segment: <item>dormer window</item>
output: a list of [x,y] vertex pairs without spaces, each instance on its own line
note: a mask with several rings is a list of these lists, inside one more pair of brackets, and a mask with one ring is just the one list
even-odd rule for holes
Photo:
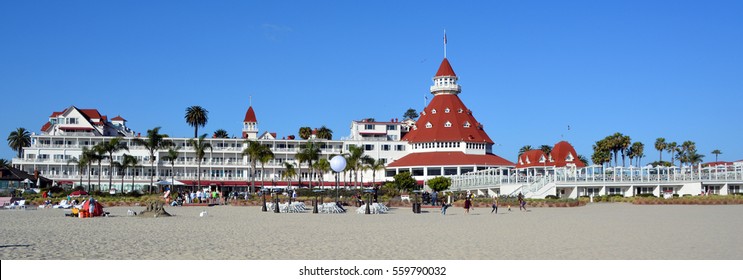
[[458,111],[458,113],[463,113],[463,109],[460,108]]
[[448,121],[447,121],[444,126],[447,127],[451,127],[451,123]]
[[530,160],[528,156],[526,158],[526,163],[529,164],[530,164]]
[[448,109],[447,107],[445,110],[445,113],[449,113],[450,111],[449,107]]
[[423,111],[422,110],[421,115],[426,115],[425,111]]
[[426,123],[426,128],[432,128],[432,124],[429,122]]
[[436,114],[437,110],[436,112],[436,109],[432,109],[431,113],[434,114]]
[[539,162],[542,163],[543,163],[547,160],[546,159],[543,155],[541,156],[540,157]]
[[470,126],[470,124],[467,120],[464,124],[465,129],[466,128],[469,128]]
[[574,160],[574,159],[573,155],[569,153],[566,158],[566,161],[570,162]]

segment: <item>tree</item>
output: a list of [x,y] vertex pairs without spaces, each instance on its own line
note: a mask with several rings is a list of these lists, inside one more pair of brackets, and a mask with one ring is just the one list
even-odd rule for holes
[[374,161],[373,162],[373,163],[369,165],[369,169],[372,170],[372,177],[373,175],[372,182],[372,186],[375,181],[375,175],[377,170],[384,170],[385,168],[385,164],[383,160],[382,159],[378,159]]
[[322,127],[318,129],[316,137],[320,139],[332,140],[333,132],[332,130],[323,125]]
[[411,108],[409,108],[403,115],[403,119],[409,119],[416,120],[419,116],[419,115],[415,109]]
[[446,177],[440,176],[439,176],[432,179],[428,180],[428,185],[433,191],[440,192],[448,189],[451,185],[451,179]]
[[186,108],[186,112],[185,117],[186,122],[195,129],[194,138],[198,138],[198,130],[199,126],[204,127],[208,120],[208,111],[200,106],[191,106]]
[[226,130],[222,129],[219,129],[214,132],[214,137],[217,138],[229,138],[228,132]]
[[150,173],[151,181],[148,192],[151,193],[152,191],[152,187],[154,184],[154,180],[155,172],[154,163],[156,159],[156,154],[159,150],[167,148],[173,145],[172,141],[165,139],[165,135],[159,133],[160,127],[156,127],[147,131],[147,135],[146,139],[138,138],[133,139],[134,143],[138,145],[143,146],[149,153],[149,159],[151,166],[151,171]]
[[591,159],[594,164],[603,165],[611,161],[611,153],[609,147],[607,143],[607,138],[595,142],[597,143],[593,145],[593,153]]
[[544,154],[545,156],[545,160],[547,160],[548,162],[552,148],[552,146],[548,145],[542,145],[541,144],[540,149]]
[[293,164],[288,162],[284,162],[284,167],[285,169],[283,175],[282,173],[282,178],[286,179],[288,182],[288,186],[291,187],[291,181],[297,174]]
[[656,139],[654,146],[657,151],[659,151],[659,161],[662,162],[662,152],[666,149],[667,145],[664,138],[661,137]]
[[716,149],[711,152],[711,153],[715,155],[715,162],[718,162],[718,156],[723,153],[718,149]]
[[67,165],[74,164],[77,168],[77,170],[80,176],[80,187],[84,186],[83,185],[83,173],[90,163],[86,156],[87,147],[83,147],[83,151],[80,157],[74,157],[70,158],[67,162]]
[[3,158],[4,159],[0,159],[0,167],[4,167],[12,165],[11,164],[8,160]]
[[[139,160],[134,156],[128,154],[124,154],[123,157],[122,164],[122,168],[124,169],[123,173],[125,173],[127,169],[127,168],[132,167],[130,168],[135,168],[139,166]],[[134,189],[134,179],[135,177],[133,173],[132,175],[132,184],[131,182],[132,192]],[[123,192],[123,177],[122,179],[122,194]]]
[[299,131],[298,132],[299,137],[305,140],[309,139],[311,135],[312,131],[313,130],[309,127],[300,127]]
[[102,192],[101,184],[102,164],[102,160],[106,158],[105,153],[106,155],[106,151],[105,151],[103,146],[103,142],[102,142],[92,147],[93,154],[89,157],[91,158],[93,162],[97,162],[98,168],[98,182],[97,186]]
[[692,171],[693,173],[694,167],[694,166],[702,162],[702,161],[705,156],[701,154],[697,153],[697,151],[696,150],[692,150],[691,152],[687,154],[686,158],[689,163]]
[[585,165],[583,166],[588,166],[589,164],[588,165],[588,160],[585,156],[581,155],[578,155],[577,157],[579,161],[580,161]]
[[678,146],[676,142],[671,142],[666,145],[666,151],[670,153],[671,163],[672,167],[674,164],[674,159],[675,161],[674,153],[678,151],[677,150]]
[[[320,152],[318,145],[313,141],[309,141],[303,145],[301,149],[295,156],[299,164],[298,165],[299,173],[301,173],[301,165],[304,161],[308,163],[308,168],[311,174],[310,178],[314,178],[314,174],[312,166],[313,166],[313,162],[318,161]],[[312,187],[311,183],[311,179],[310,180],[310,187]],[[301,183],[301,175],[300,177],[300,185]]]
[[255,188],[255,171],[257,162],[261,155],[261,146],[262,146],[259,142],[252,140],[247,140],[243,143],[247,144],[246,148],[242,151],[242,155],[248,157],[248,161],[250,165],[251,169],[250,177],[252,181],[251,188],[251,193]]
[[621,135],[621,137],[617,138],[616,144],[622,155],[622,162],[624,168],[625,164],[625,158],[627,155],[632,142],[630,136]]
[[260,145],[260,151],[259,149],[258,159],[261,163],[261,177],[262,187],[265,187],[265,182],[264,178],[265,170],[265,163],[266,163],[271,160],[274,159],[274,155],[270,148],[264,145]]
[[324,175],[331,171],[330,162],[325,158],[321,158],[314,164],[313,168],[320,174],[319,179],[320,183],[320,187],[324,185],[324,181],[323,179]]
[[210,153],[213,152],[213,148],[209,142],[205,141],[206,135],[207,134],[203,134],[197,138],[188,140],[189,145],[193,147],[196,156],[197,162],[197,185],[200,190],[201,188],[200,180],[201,176],[201,169],[200,171],[201,164],[206,154],[206,150],[208,149]]
[[636,166],[640,167],[640,162],[641,158],[645,156],[644,153],[644,144],[640,142],[633,142],[630,148],[630,161],[632,164],[632,159],[635,158],[637,159],[637,163]]
[[533,149],[531,145],[526,145],[524,146],[519,149],[518,156],[520,156],[524,153]]
[[[109,188],[113,188],[112,182],[113,174],[114,161],[113,160],[113,154],[123,150],[130,151],[126,144],[121,137],[117,137],[101,143],[100,149],[104,152],[108,154],[109,164]],[[123,185],[122,188],[123,190]]]
[[417,182],[411,175],[409,172],[402,172],[397,174],[392,178],[394,179],[393,183],[396,189],[409,192],[416,189],[418,187]]
[[163,158],[171,163],[171,185],[175,186],[174,185],[175,180],[174,179],[174,173],[175,175],[174,166],[176,160],[177,160],[179,156],[178,152],[180,148],[181,147],[169,147],[167,153],[167,155]]
[[22,154],[23,148],[31,145],[31,141],[30,132],[25,129],[19,127],[14,131],[10,133],[7,139],[10,148],[18,153],[18,158],[22,158]]
[[349,147],[349,151],[347,155],[347,167],[353,176],[354,183],[356,182],[355,186],[358,186],[358,172],[362,163],[361,159],[364,155],[364,149],[356,145],[351,144]]

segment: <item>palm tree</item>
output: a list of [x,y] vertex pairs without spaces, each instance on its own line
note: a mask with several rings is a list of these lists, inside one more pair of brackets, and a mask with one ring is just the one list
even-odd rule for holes
[[322,127],[318,129],[317,134],[317,138],[321,139],[332,140],[333,132],[332,130],[323,125]]
[[261,175],[262,187],[265,187],[265,182],[264,178],[265,170],[265,164],[271,160],[275,157],[273,153],[270,148],[264,145],[260,145],[259,153],[258,154],[258,159],[261,163]]
[[[640,166],[640,159],[645,156],[644,153],[644,144],[640,142],[634,142],[630,148],[631,152],[630,155],[633,157],[638,159],[637,162],[637,166]],[[632,158],[631,157],[630,162],[632,162]]]
[[302,127],[299,129],[299,133],[298,133],[300,137],[301,138],[306,140],[310,138],[312,131],[310,127]]
[[200,106],[191,106],[186,108],[186,112],[185,117],[186,122],[195,129],[194,138],[198,138],[198,130],[199,126],[204,127],[208,120],[208,111]]
[[[313,166],[313,162],[318,161],[320,152],[318,145],[313,141],[308,141],[302,148],[295,156],[299,163],[298,167],[301,174],[301,165],[303,162],[307,162],[310,173],[310,182],[309,186],[312,187],[312,182],[311,178],[313,178],[314,174],[312,166]],[[300,185],[301,183],[301,175],[300,177]]]
[[579,161],[580,161],[586,166],[590,165],[588,164],[588,160],[585,156],[581,155],[578,155],[577,157]]
[[[122,163],[121,165],[123,169],[122,173],[126,173],[127,168],[132,167],[130,168],[135,168],[140,165],[139,164],[139,160],[134,156],[128,154],[124,154],[123,156]],[[131,186],[133,192],[134,189],[134,179],[135,177],[133,173],[132,175],[132,181]],[[121,192],[123,193],[124,192],[123,187],[123,180],[124,178],[122,176],[122,188]]]
[[4,167],[12,165],[11,164],[8,160],[3,158],[4,159],[0,159],[0,167]]
[[71,164],[75,164],[75,165],[80,176],[80,187],[84,186],[83,185],[83,173],[90,163],[88,159],[85,155],[86,155],[87,147],[83,147],[83,152],[79,158],[75,157],[71,158],[67,161],[67,165]]
[[689,153],[688,153],[686,157],[688,163],[689,162],[690,163],[691,171],[693,172],[695,164],[696,165],[702,162],[702,160],[705,156],[696,152],[696,150],[693,150]]
[[92,188],[91,179],[93,162],[95,162],[98,155],[95,150],[87,147],[82,147],[81,159],[83,159],[88,163],[86,164],[88,171],[88,192],[92,192]]
[[102,142],[92,147],[92,153],[90,156],[90,160],[91,158],[92,162],[97,162],[98,168],[98,182],[97,186],[102,192],[101,182],[102,164],[102,160],[106,159],[105,153],[106,155],[106,150],[103,150]]
[[532,150],[532,146],[530,145],[526,145],[524,146],[519,149],[518,156],[520,156],[524,153],[528,151]]
[[361,175],[361,185],[363,188],[363,175],[366,170],[369,170],[369,165],[373,164],[374,160],[370,155],[365,155],[360,159],[360,163],[358,168]]
[[251,171],[250,176],[252,181],[251,188],[251,193],[255,188],[255,176],[256,162],[259,160],[262,146],[259,142],[252,140],[246,140],[247,147],[242,151],[242,155],[248,157],[248,162],[250,163]]
[[358,172],[362,163],[361,160],[364,154],[364,150],[362,147],[355,145],[349,145],[349,151],[347,161],[347,166],[352,173],[355,182],[355,186],[358,186]]
[[206,154],[206,151],[208,148],[210,153],[213,152],[213,148],[209,142],[205,141],[206,135],[207,134],[203,134],[196,139],[189,139],[188,141],[189,145],[193,147],[197,160],[197,182],[198,189],[201,189],[200,181],[201,175],[201,169],[200,171],[201,164]]
[[552,149],[552,146],[548,145],[541,145],[540,148],[540,150],[544,153],[546,161],[548,159]]
[[665,142],[665,138],[660,137],[662,138],[657,138],[654,146],[657,151],[658,149],[659,153],[659,162],[662,162],[662,153],[666,148],[667,147],[667,143]]
[[229,138],[228,132],[226,130],[222,129],[219,129],[214,132],[214,137],[217,138]]
[[327,158],[321,158],[314,164],[313,168],[318,171],[319,175],[320,174],[319,178],[320,184],[320,186],[324,186],[324,182],[323,177],[324,179],[324,174],[326,174],[331,170],[330,163]]
[[288,182],[288,186],[291,187],[291,182],[292,178],[296,176],[296,174],[297,174],[293,164],[288,162],[283,162],[285,170],[283,174],[282,173],[282,178],[286,179]]
[[625,164],[625,158],[628,153],[630,147],[632,142],[630,136],[628,136],[622,135],[618,140],[617,144],[620,151],[622,155],[622,162],[624,168]]
[[173,145],[172,141],[165,139],[166,135],[159,133],[160,127],[156,127],[147,131],[147,136],[146,140],[139,138],[132,139],[138,145],[144,146],[148,151],[150,156],[149,159],[151,166],[151,174],[150,172],[151,181],[148,192],[152,193],[152,187],[154,184],[154,179],[155,173],[154,168],[155,156],[158,151],[165,148],[169,147]]
[[378,159],[374,161],[369,165],[369,169],[372,170],[372,177],[373,175],[372,182],[372,186],[375,181],[375,174],[377,170],[384,170],[385,168],[385,164],[383,160],[382,159]]
[[675,160],[674,154],[677,150],[678,146],[676,142],[671,142],[666,145],[666,151],[670,153],[671,163],[671,165],[674,165],[674,158]]
[[18,153],[18,158],[22,158],[22,154],[23,148],[31,145],[30,132],[23,128],[17,128],[16,130],[10,133],[7,139],[9,147]]
[[175,175],[174,169],[174,165],[179,156],[178,151],[181,147],[169,147],[168,150],[167,155],[163,158],[171,162],[171,185],[175,186],[174,185],[174,173]]
[[[113,158],[113,154],[123,150],[130,151],[126,144],[121,137],[117,137],[101,143],[100,146],[101,151],[108,154],[109,164],[109,188],[112,188],[113,166],[114,163]],[[122,188],[123,191],[123,185]]]
[[711,153],[715,155],[715,162],[718,162],[718,156],[723,153],[718,149],[716,149],[711,152]]

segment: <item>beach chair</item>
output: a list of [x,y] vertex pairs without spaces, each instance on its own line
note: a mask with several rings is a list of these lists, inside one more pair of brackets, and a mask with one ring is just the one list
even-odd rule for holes
[[55,205],[51,208],[60,209],[68,209],[72,207],[72,205],[67,203],[69,202],[67,200],[63,200],[57,205]]
[[401,202],[408,201],[406,202],[411,202],[410,196],[408,195],[401,195]]
[[10,205],[3,207],[6,209],[26,209],[25,200],[19,200],[21,201],[16,201],[16,202]]

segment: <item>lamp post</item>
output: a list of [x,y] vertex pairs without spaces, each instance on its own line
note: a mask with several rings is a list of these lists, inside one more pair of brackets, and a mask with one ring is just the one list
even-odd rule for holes
[[274,213],[280,213],[279,206],[279,195],[280,189],[276,188],[273,189],[275,197],[274,200]]
[[336,171],[335,177],[336,175],[336,202],[340,201],[339,200],[339,191],[338,193],[339,184],[338,173],[343,171],[345,169],[347,162],[346,164],[346,159],[341,155],[336,155],[330,160],[330,164],[331,168],[335,173]]
[[319,194],[324,190],[320,189],[316,189],[312,191],[315,193],[315,197],[313,203],[313,213],[318,213],[318,194]]
[[266,193],[268,190],[264,188],[262,190],[261,188],[262,198],[262,207],[261,211],[263,212],[267,212],[266,197]]

